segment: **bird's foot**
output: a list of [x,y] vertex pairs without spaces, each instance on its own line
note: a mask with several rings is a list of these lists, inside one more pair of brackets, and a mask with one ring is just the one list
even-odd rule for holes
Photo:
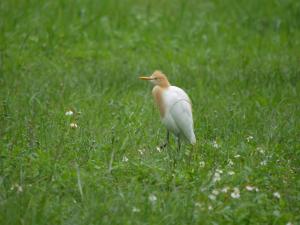
[[164,143],[159,146],[160,149],[165,149],[167,147],[168,143]]

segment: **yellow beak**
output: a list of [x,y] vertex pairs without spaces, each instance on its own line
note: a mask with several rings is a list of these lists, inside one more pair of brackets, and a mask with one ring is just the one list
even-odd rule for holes
[[139,77],[140,79],[145,80],[152,80],[154,79],[150,77],[146,77],[142,76],[143,77]]

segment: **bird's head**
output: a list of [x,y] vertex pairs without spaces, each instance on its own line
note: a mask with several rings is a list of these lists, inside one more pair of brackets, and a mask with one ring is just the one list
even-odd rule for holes
[[169,87],[170,85],[170,84],[166,76],[160,71],[155,71],[152,75],[148,77],[144,76],[140,77],[140,79],[145,80],[147,80],[151,82],[152,84],[160,86],[166,88],[164,87]]

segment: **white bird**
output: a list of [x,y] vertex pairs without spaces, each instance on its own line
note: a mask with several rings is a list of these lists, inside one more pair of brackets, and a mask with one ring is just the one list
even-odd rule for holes
[[169,141],[169,132],[171,132],[177,137],[178,143],[178,149],[180,149],[180,138],[183,138],[193,145],[196,143],[196,138],[194,133],[194,129],[192,111],[191,101],[186,93],[182,89],[175,86],[171,86],[166,76],[160,71],[155,71],[152,75],[148,77],[142,76],[140,79],[149,81],[155,85],[152,91],[152,94],[157,105],[160,113],[161,120],[167,129],[167,144]]

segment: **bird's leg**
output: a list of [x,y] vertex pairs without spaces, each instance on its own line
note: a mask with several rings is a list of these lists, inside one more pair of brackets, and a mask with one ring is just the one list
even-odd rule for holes
[[177,154],[174,154],[173,157],[173,161],[175,167],[177,160],[179,157],[181,145],[180,136],[179,136],[175,139],[177,139]]
[[169,138],[170,134],[169,136],[169,131],[167,130],[166,143],[168,146],[169,142]]
[[189,166],[191,162],[191,161],[193,158],[194,154],[194,150],[195,146],[193,145],[192,144],[192,148],[189,155]]
[[166,145],[169,145],[169,135],[170,137],[169,132],[167,129],[166,142],[160,146],[160,148],[164,148],[168,146]]
[[181,145],[180,136],[178,136],[177,141],[178,148],[177,149],[177,153],[181,152],[180,151]]

